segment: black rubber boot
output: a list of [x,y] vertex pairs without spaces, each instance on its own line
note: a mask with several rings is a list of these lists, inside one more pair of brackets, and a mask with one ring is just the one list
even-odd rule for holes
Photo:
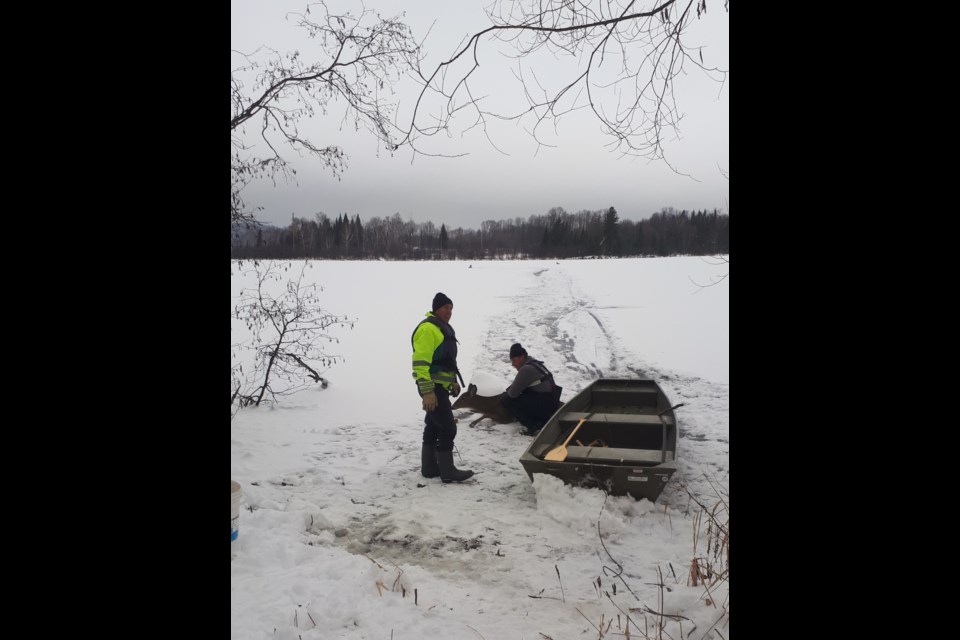
[[444,452],[437,452],[437,461],[439,466],[441,479],[443,483],[448,483],[453,481],[460,482],[468,479],[474,475],[473,470],[459,470],[454,466],[453,455],[453,450]]
[[529,436],[534,436],[538,434],[545,424],[545,421],[532,417],[524,415],[519,421],[522,426],[520,433]]
[[421,473],[424,478],[434,478],[440,476],[440,469],[437,462],[435,446],[423,442],[421,456]]

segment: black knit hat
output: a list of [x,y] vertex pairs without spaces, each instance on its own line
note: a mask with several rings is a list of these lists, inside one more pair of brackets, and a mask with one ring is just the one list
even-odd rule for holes
[[510,347],[509,356],[511,359],[515,357],[522,356],[528,356],[527,351],[522,347],[520,343],[515,343]]
[[435,296],[432,303],[432,311],[436,311],[440,308],[448,304],[452,305],[453,304],[451,299],[441,292],[438,292]]

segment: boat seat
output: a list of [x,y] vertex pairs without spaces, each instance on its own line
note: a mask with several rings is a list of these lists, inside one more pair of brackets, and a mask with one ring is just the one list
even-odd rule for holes
[[[566,461],[609,463],[620,463],[624,461],[640,463],[661,463],[662,455],[661,450],[603,447],[568,446]],[[666,462],[673,461],[673,452],[666,451]]]
[[568,412],[561,416],[561,420],[577,422],[590,416],[585,424],[596,423],[616,423],[630,425],[653,425],[660,426],[664,423],[669,426],[673,424],[673,420],[666,415],[661,417],[656,415],[609,413],[597,413],[593,414],[582,412]]

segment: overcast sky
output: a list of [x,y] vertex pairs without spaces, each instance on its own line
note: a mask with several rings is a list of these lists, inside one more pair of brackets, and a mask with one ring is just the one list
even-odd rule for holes
[[[542,215],[556,205],[570,212],[616,207],[621,218],[640,220],[665,207],[729,211],[729,74],[722,86],[688,64],[674,86],[678,110],[684,114],[678,137],[670,134],[665,150],[673,165],[693,178],[676,174],[665,163],[624,157],[606,147],[611,140],[600,133],[599,123],[583,111],[564,119],[550,136],[555,148],[539,147],[523,129],[513,124],[498,124],[488,129],[496,149],[477,127],[450,140],[438,140],[444,152],[469,153],[461,158],[415,157],[405,148],[391,156],[381,150],[372,134],[341,131],[343,108],[338,106],[301,127],[316,145],[339,144],[348,155],[347,166],[339,181],[315,159],[296,159],[298,184],[253,184],[243,193],[248,204],[265,208],[257,216],[263,221],[286,226],[292,214],[309,219],[320,210],[332,218],[343,213],[366,220],[400,214],[403,219],[477,229],[482,221]],[[390,17],[403,12],[417,39],[422,39],[435,21],[425,44],[428,69],[450,56],[463,38],[490,25],[483,12],[486,0],[461,0],[455,3],[425,0],[366,0],[366,6]],[[286,12],[303,12],[307,0],[232,0],[231,49],[250,53],[262,45],[282,52],[297,49],[308,59],[310,42]],[[480,49],[481,74],[474,86],[508,107],[525,107],[522,88],[511,73],[511,63],[490,43]],[[728,70],[729,15],[718,0],[707,3],[709,13],[692,27],[688,45],[702,44],[705,65]],[[568,59],[537,70],[545,81],[560,72],[576,72]],[[358,13],[360,3],[331,1],[330,7],[351,7]],[[402,92],[399,112],[413,102]]]

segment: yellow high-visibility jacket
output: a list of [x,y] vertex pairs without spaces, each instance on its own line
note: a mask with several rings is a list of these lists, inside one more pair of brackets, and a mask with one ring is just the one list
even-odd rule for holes
[[435,316],[432,312],[428,312],[425,319],[418,324],[411,338],[413,350],[412,360],[413,376],[421,396],[434,390],[434,385],[438,384],[449,390],[451,384],[456,381],[457,369],[457,342],[453,328]]

